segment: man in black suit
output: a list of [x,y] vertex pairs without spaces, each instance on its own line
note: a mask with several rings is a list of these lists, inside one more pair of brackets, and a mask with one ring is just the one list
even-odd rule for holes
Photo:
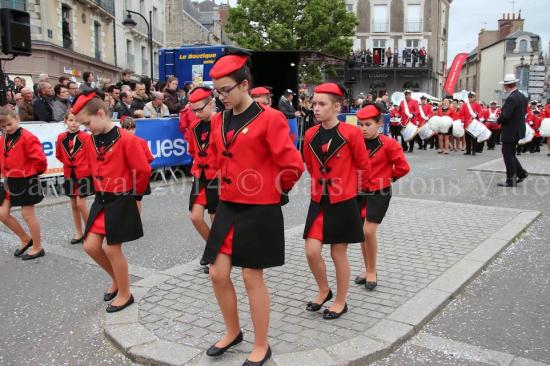
[[516,79],[514,74],[507,74],[502,82],[505,90],[509,94],[505,101],[500,115],[497,121],[501,126],[501,138],[503,159],[506,167],[506,181],[498,184],[499,186],[508,187],[513,187],[524,180],[528,175],[527,171],[522,167],[516,156],[516,148],[518,141],[524,137],[526,132],[525,121],[525,117],[528,100],[517,88],[518,79]]

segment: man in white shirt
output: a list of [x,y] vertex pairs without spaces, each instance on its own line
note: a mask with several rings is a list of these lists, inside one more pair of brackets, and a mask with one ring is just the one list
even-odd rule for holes
[[149,102],[145,104],[144,111],[145,117],[156,118],[160,118],[168,116],[170,114],[167,106],[163,103],[164,99],[163,93],[157,92],[153,92],[153,99]]

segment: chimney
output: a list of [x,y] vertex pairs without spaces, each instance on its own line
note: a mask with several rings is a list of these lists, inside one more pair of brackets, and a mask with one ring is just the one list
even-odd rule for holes
[[523,30],[524,23],[524,19],[521,19],[520,12],[516,17],[515,13],[510,14],[510,13],[503,14],[503,17],[498,20],[499,39],[504,39],[509,35],[519,30]]

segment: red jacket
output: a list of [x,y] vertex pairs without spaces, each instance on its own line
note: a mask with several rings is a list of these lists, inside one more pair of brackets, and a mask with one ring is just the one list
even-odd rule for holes
[[312,201],[321,202],[323,187],[326,181],[330,203],[336,203],[356,197],[359,191],[365,192],[368,188],[371,169],[363,137],[359,128],[345,123],[340,123],[337,127],[338,139],[331,142],[328,152],[326,162],[322,163],[321,143],[320,138],[317,138],[321,125],[315,126],[307,130],[304,139],[304,158],[307,169],[311,177],[310,191]]
[[188,143],[188,151],[193,159],[193,164],[191,170],[192,175],[196,178],[200,178],[203,170],[204,169],[205,178],[209,180],[215,178],[218,170],[217,157],[217,151],[215,147],[211,142],[212,137],[212,124],[211,126],[210,135],[204,146],[201,147],[200,141],[199,130],[200,125],[204,123],[212,123],[199,120],[192,123],[185,134],[185,138]]
[[91,143],[86,145],[86,151],[90,164],[96,192],[109,192],[116,193],[131,192],[135,191],[136,194],[143,194],[148,186],[150,177],[151,170],[141,139],[118,127],[114,127],[116,130],[116,136],[114,142],[110,145],[106,147],[106,151],[102,154],[97,149],[94,142],[94,136],[92,136]]
[[220,174],[220,199],[229,202],[248,204],[276,204],[281,202],[281,192],[289,192],[305,170],[300,154],[291,140],[288,122],[280,112],[270,107],[256,103],[261,110],[256,116],[249,121],[239,130],[235,132],[232,139],[226,144],[224,130],[225,119],[229,117],[230,111],[219,113],[212,118],[210,141],[215,150]]
[[395,125],[400,125],[401,114],[398,108],[392,108],[390,111],[390,125],[397,126]]
[[[430,104],[426,104],[424,105],[419,105],[419,114],[417,119],[418,123],[418,126],[421,126],[426,123],[429,118],[433,116],[433,109],[431,105]],[[427,120],[425,120],[423,119],[421,114],[420,113],[420,108],[421,108],[427,118]]]
[[550,102],[546,104],[543,111],[543,117],[546,118],[550,118]]
[[18,178],[29,177],[43,174],[47,168],[47,160],[43,150],[42,145],[38,138],[26,129],[20,127],[20,132],[14,132],[20,135],[8,146],[6,146],[6,135],[0,136],[0,164],[3,177]]
[[138,138],[142,146],[144,152],[146,156],[148,163],[151,163],[154,159],[154,157],[151,152],[148,145],[147,141],[139,137]]
[[448,107],[450,108],[445,112],[443,110],[441,106],[440,106],[437,111],[437,115],[441,117],[442,116],[448,116],[452,118],[454,120],[452,121],[459,119],[459,115],[457,111],[452,107]]
[[492,130],[497,130],[501,129],[501,125],[496,122],[499,116],[500,116],[501,110],[500,108],[493,108],[495,109],[488,108],[486,111],[486,116],[485,116],[488,128]]
[[79,131],[75,136],[72,149],[69,148],[69,140],[67,136],[68,132],[64,132],[58,135],[56,143],[56,157],[63,165],[64,178],[68,179],[71,178],[73,169],[77,179],[85,178],[91,175],[90,165],[88,160],[88,156],[86,153],[86,145],[93,143],[90,135],[82,131]]
[[[410,101],[403,100],[400,104],[399,109],[401,116],[401,124],[402,126],[406,126],[408,122],[412,122],[413,124],[418,125],[419,111],[419,105],[417,101],[413,99],[408,100]],[[409,120],[409,118],[406,112],[404,103],[407,102],[408,108],[409,106],[409,111],[412,116]]]
[[394,139],[382,134],[380,134],[376,140],[377,144],[371,151],[367,146],[371,168],[368,190],[371,192],[383,189],[390,186],[392,182],[404,176],[409,173],[410,167],[406,159],[401,145]]
[[179,113],[179,128],[182,133],[185,134],[189,127],[190,126],[194,123],[200,121],[200,119],[192,112],[190,107],[186,105],[186,107],[182,109]]
[[540,133],[539,129],[541,125],[542,119],[539,117],[533,114],[531,110],[529,110],[526,115],[525,121],[535,132],[535,137],[540,137]]
[[482,110],[481,105],[477,102],[472,103],[471,106],[472,110],[476,115],[474,116],[470,114],[467,103],[465,102],[462,106],[459,112],[459,117],[462,121],[464,124],[464,128],[466,129],[474,118],[479,119],[481,114],[482,114]]

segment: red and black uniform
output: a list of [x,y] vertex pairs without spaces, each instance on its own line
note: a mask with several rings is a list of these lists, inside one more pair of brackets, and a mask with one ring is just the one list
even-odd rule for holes
[[212,126],[210,121],[205,121],[197,120],[192,123],[185,134],[185,138],[189,145],[188,153],[193,157],[193,164],[191,168],[191,173],[193,176],[193,182],[189,202],[189,210],[191,211],[193,204],[201,205],[207,208],[210,214],[214,214],[219,201],[217,171],[218,173],[217,157],[217,153],[215,145],[211,143]]
[[[410,100],[403,100],[400,104],[399,109],[401,116],[401,124],[403,129],[409,122],[417,126],[419,125],[419,102],[411,98]],[[414,150],[414,143],[415,139],[406,142],[402,135],[402,140],[401,144],[403,148],[403,150],[411,152]],[[405,103],[408,109],[405,107]]]
[[0,162],[2,174],[5,180],[6,190],[5,199],[10,199],[12,206],[28,206],[36,204],[42,201],[44,196],[39,176],[45,172],[47,168],[47,160],[42,148],[42,145],[37,137],[30,132],[22,128],[18,128],[13,134],[7,134],[0,137]]
[[[146,158],[149,164],[154,161],[154,157],[151,152],[148,145],[147,141],[139,137],[137,137],[140,141],[143,150],[146,156]],[[147,187],[143,195],[136,195],[136,200],[138,201],[142,201],[144,195],[149,195],[152,193],[150,183],[148,183]]]
[[538,111],[533,112],[533,110],[529,110],[526,116],[526,122],[535,132],[533,140],[527,144],[526,148],[528,148],[531,153],[540,152],[540,142],[542,138],[539,130],[541,125],[542,119],[538,115]]
[[361,131],[356,126],[340,123],[331,129],[326,129],[319,125],[313,127],[306,131],[304,142],[304,158],[307,169],[311,176],[311,184],[310,188],[311,200],[305,226],[304,239],[312,238],[328,244],[345,243],[356,243],[364,241],[364,236],[357,199],[357,194],[361,191],[366,191],[368,187],[369,174],[371,169]]
[[467,132],[467,129],[472,121],[478,118],[483,113],[481,106],[478,102],[474,102],[470,104],[473,114],[471,114],[467,102],[465,102],[462,106],[459,112],[459,116],[464,124],[464,129],[466,130],[465,141],[466,139],[466,155],[470,154],[475,155],[479,149],[476,136],[475,138]]
[[400,109],[395,107],[390,110],[390,131],[392,138],[398,140],[401,128],[401,114],[399,110]]
[[[214,220],[201,262],[203,264],[212,264],[219,253],[231,255],[232,265],[245,268],[264,268],[284,265],[284,225],[281,207],[282,193],[290,191],[301,175],[304,169],[300,154],[290,139],[288,123],[281,113],[269,107],[253,102],[246,110],[236,116],[232,110],[227,110],[214,116],[211,121],[210,143],[215,151],[220,177],[220,191],[219,202]],[[216,73],[211,76],[216,78],[221,76]],[[230,55],[219,60],[230,59]]]
[[86,145],[86,151],[90,164],[96,196],[94,202],[91,207],[85,233],[92,232],[106,236],[107,244],[118,244],[138,239],[144,235],[140,216],[136,202],[136,195],[144,195],[149,182],[151,170],[142,142],[139,138],[116,126],[106,133],[92,136],[92,144]]
[[64,179],[63,188],[65,195],[72,197],[85,197],[94,194],[93,181],[91,174],[90,166],[86,152],[86,146],[92,143],[90,135],[82,131],[78,131],[73,133],[69,132],[64,132],[58,135],[56,143],[56,157],[63,165]]
[[491,136],[487,142],[488,150],[494,150],[497,142],[500,141],[500,137],[501,125],[496,122],[501,112],[501,108],[491,107],[486,110],[486,117],[485,115],[487,126],[492,132]]
[[[428,122],[433,115],[433,109],[431,104],[425,103],[427,104],[420,104],[419,107],[418,126],[421,127]],[[424,142],[421,138],[418,134],[415,139],[419,146],[419,149],[427,150],[427,144],[430,143],[432,150],[436,143],[436,134],[425,141]]]
[[366,146],[371,166],[371,172],[367,191],[359,196],[361,211],[361,218],[369,222],[380,224],[385,216],[390,202],[392,193],[391,184],[398,179],[403,177],[410,171],[410,167],[406,159],[402,148],[396,140],[381,134],[373,139],[365,139],[364,142]]

